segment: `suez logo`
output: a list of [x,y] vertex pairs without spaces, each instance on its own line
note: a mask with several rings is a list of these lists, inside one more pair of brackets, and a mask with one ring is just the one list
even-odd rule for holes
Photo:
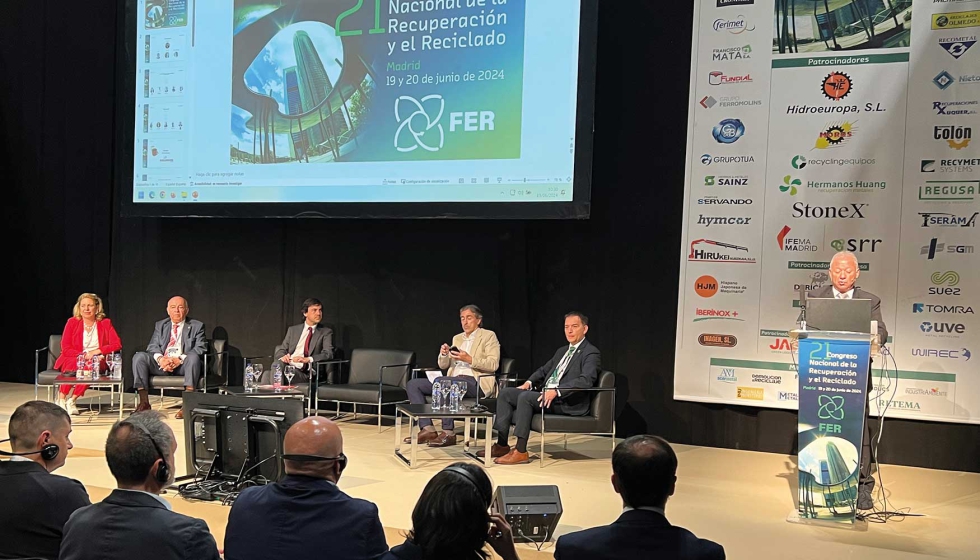
[[975,212],[971,215],[965,215],[961,216],[950,213],[924,213],[920,212],[919,214],[923,219],[921,227],[976,227],[977,218],[980,212]]
[[973,306],[952,305],[926,304],[924,303],[912,303],[912,314],[924,313],[947,314],[974,314]]
[[747,290],[747,286],[738,282],[727,280],[723,280],[719,282],[716,278],[710,275],[703,275],[696,279],[694,285],[695,293],[702,298],[710,298],[719,293],[733,295],[743,295]]
[[719,122],[712,130],[712,136],[718,143],[725,144],[732,144],[741,138],[745,132],[745,127],[740,119],[727,118]]
[[845,115],[865,112],[878,113],[888,111],[880,102],[866,102],[863,107],[857,104],[845,104],[841,103],[855,88],[855,83],[849,75],[843,72],[834,71],[825,76],[819,85],[821,94],[833,103],[828,105],[798,104],[787,105],[786,115],[830,114]]
[[734,335],[720,334],[713,334],[701,333],[698,338],[698,343],[703,346],[729,348],[734,348],[737,344],[737,339]]
[[933,260],[938,255],[946,254],[961,255],[972,255],[974,252],[974,245],[963,245],[938,242],[938,238],[932,238],[929,244],[920,248],[920,256],[927,256],[927,260]]
[[733,163],[752,163],[755,161],[753,155],[741,155],[719,156],[713,156],[710,154],[703,154],[700,158],[701,163],[707,166],[716,163],[728,164]]
[[972,137],[972,127],[959,125],[943,125],[941,126],[935,126],[933,136],[934,140],[941,140],[946,142],[950,148],[957,150],[961,150],[970,144]]
[[932,101],[932,107],[937,116],[958,116],[973,115],[978,113],[977,107],[980,103],[976,100],[962,100],[958,101]]
[[970,142],[973,138],[973,128],[968,126],[954,125],[933,126],[932,133],[933,140],[944,140],[949,146],[955,150],[961,150],[970,145]]
[[937,336],[944,335],[954,336],[966,333],[966,326],[962,323],[935,322],[925,321],[920,324],[920,330],[928,336]]
[[739,96],[723,96],[717,99],[709,95],[704,97],[699,101],[699,105],[706,109],[710,109],[717,105],[723,108],[760,106],[763,104],[761,99],[744,99]]
[[721,71],[715,70],[708,73],[708,83],[713,86],[724,85],[734,85],[746,83],[751,83],[753,80],[749,73],[742,75],[727,75]]
[[720,241],[705,239],[698,239],[691,242],[688,260],[692,262],[740,263],[755,263],[757,259],[749,256],[749,251],[748,247],[728,243]]
[[958,287],[960,280],[959,272],[953,271],[946,271],[944,272],[936,272],[931,275],[930,280],[934,286],[928,289],[929,295],[946,296],[958,296],[962,295],[962,289]]
[[927,358],[950,359],[957,360],[962,359],[965,361],[970,361],[972,354],[968,348],[962,348],[958,350],[951,349],[918,348],[912,347],[912,356]]
[[737,35],[755,30],[755,25],[748,22],[743,14],[733,18],[719,18],[714,20],[712,27],[715,32],[727,32],[731,34]]
[[[980,158],[965,158],[957,159],[952,158],[948,159],[940,159],[938,171],[942,173],[972,173],[975,167],[980,165]],[[922,159],[920,165],[920,171],[923,173],[933,173],[937,171],[936,164],[936,160],[928,159]]]
[[[437,152],[444,147],[446,133],[441,122],[445,109],[445,100],[440,94],[433,94],[417,99],[404,95],[397,98],[395,102],[394,115],[396,122],[400,124],[395,131],[394,146],[398,152],[408,153],[420,148],[430,152]],[[463,112],[450,112],[449,117],[449,132],[455,132],[460,129],[464,132],[483,132],[495,130],[494,120],[495,116],[494,111],[467,111]]]
[[972,35],[968,36],[943,38],[939,39],[938,44],[948,53],[956,59],[958,59],[966,53],[976,42],[976,35]]
[[726,186],[730,187],[741,186],[749,186],[749,177],[746,175],[707,175],[704,179],[704,187],[713,187],[717,186],[721,187]]
[[920,186],[918,199],[922,201],[935,202],[956,202],[973,201],[976,197],[978,189],[980,189],[980,180],[963,180],[961,181],[926,181],[924,185]]
[[972,10],[968,11],[941,13],[932,15],[932,30],[963,28],[974,27],[980,26],[980,10]]

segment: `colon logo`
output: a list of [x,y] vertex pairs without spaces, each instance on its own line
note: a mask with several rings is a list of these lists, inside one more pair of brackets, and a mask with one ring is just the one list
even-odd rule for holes
[[958,59],[970,49],[976,42],[976,36],[966,36],[964,37],[956,37],[941,39],[939,41],[939,45],[947,52],[956,59]]
[[972,128],[968,126],[954,125],[934,126],[934,140],[944,140],[949,147],[956,150],[960,150],[967,147],[970,143],[972,138]]
[[719,290],[718,281],[713,276],[705,275],[698,278],[695,282],[695,290],[698,295],[705,298],[709,298],[715,295]]
[[831,100],[838,101],[847,97],[851,92],[853,88],[853,83],[851,79],[847,74],[840,72],[833,72],[825,77],[821,85],[821,89],[824,96]]
[[745,132],[745,128],[741,120],[737,119],[725,119],[713,128],[712,133],[713,137],[718,143],[727,144],[732,144],[741,138]]
[[791,196],[795,196],[798,192],[798,189],[802,184],[801,180],[788,175],[783,178],[783,184],[779,186],[780,192],[786,193],[788,192]]
[[[399,152],[408,153],[420,148],[430,152],[436,152],[443,148],[444,144],[445,134],[441,121],[445,108],[445,101],[441,95],[434,94],[423,97],[420,101],[408,96],[401,96],[396,99],[394,112],[396,121],[400,123],[395,133],[394,146]],[[437,135],[437,138],[425,139],[424,137]],[[426,109],[427,104],[430,108]]]
[[840,123],[830,124],[819,134],[814,147],[816,149],[825,149],[838,147],[846,143],[853,137],[855,130],[851,122],[845,121]]

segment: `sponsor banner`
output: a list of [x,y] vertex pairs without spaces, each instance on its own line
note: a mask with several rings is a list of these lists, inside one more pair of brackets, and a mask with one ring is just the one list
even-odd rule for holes
[[[888,398],[887,414],[907,418],[980,424],[980,381],[972,355],[980,350],[980,254],[980,131],[979,12],[971,2],[938,2],[894,3],[895,14],[880,18],[859,0],[837,0],[800,12],[798,2],[701,0],[696,1],[690,78],[689,121],[674,382],[674,398],[793,409],[801,396],[794,380],[781,371],[799,358],[789,335],[800,317],[800,293],[824,290],[832,285],[830,262],[836,252],[851,251],[858,259],[858,287],[879,297],[888,346],[899,372],[899,394]],[[900,393],[940,382],[952,384],[924,406],[924,393]],[[948,375],[946,381],[914,377]],[[774,367],[782,382],[772,383]]]

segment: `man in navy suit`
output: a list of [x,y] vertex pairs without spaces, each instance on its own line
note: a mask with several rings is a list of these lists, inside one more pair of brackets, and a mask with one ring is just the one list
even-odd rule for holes
[[235,501],[230,513],[225,538],[225,560],[264,560],[268,558],[329,558],[333,560],[366,560],[381,557],[388,549],[376,505],[364,500],[352,498],[338,488],[337,484],[347,463],[343,450],[343,438],[336,424],[324,418],[312,416],[295,423],[286,433],[283,445],[286,476],[277,483],[245,489]]
[[[548,408],[550,413],[577,416],[583,416],[589,412],[590,394],[576,389],[586,389],[594,387],[601,368],[600,351],[585,338],[588,328],[588,317],[579,312],[569,312],[565,317],[564,333],[569,344],[558,349],[553,358],[531,375],[528,381],[519,387],[504,388],[498,396],[496,418],[494,427],[498,432],[498,442],[492,446],[491,453],[495,463],[505,465],[528,463],[530,459],[527,450],[527,446],[532,418],[537,410]],[[511,424],[515,425],[516,445],[513,449],[507,443]],[[530,390],[535,386],[540,387],[544,392]]]
[[[146,351],[135,354],[133,360],[134,385],[139,395],[138,412],[151,409],[147,392],[151,375],[183,375],[184,386],[187,391],[194,391],[204,371],[203,356],[206,351],[204,324],[200,321],[188,318],[189,306],[185,298],[181,296],[173,296],[168,302],[167,308],[168,318],[157,322]],[[182,408],[174,418],[180,419],[184,417]]]
[[613,472],[611,480],[615,491],[621,495],[624,507],[623,512],[613,524],[568,534],[558,538],[554,556],[556,560],[599,560],[627,558],[668,558],[678,560],[725,560],[725,552],[721,546],[711,541],[698,538],[688,530],[671,525],[666,518],[664,509],[668,499],[675,492],[677,458],[669,444],[660,437],[639,434],[625,440],[615,448],[612,459]]

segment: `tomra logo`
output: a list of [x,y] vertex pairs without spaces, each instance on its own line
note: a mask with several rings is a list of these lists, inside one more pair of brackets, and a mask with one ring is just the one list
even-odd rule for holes
[[[433,94],[418,100],[409,96],[400,96],[395,101],[395,118],[399,125],[395,133],[394,146],[399,152],[411,152],[419,148],[432,152],[438,151],[444,147],[445,133],[441,120],[445,110],[445,100],[441,95]],[[467,111],[463,112],[451,112],[449,116],[449,132],[482,132],[495,130],[495,113],[491,111]]]

